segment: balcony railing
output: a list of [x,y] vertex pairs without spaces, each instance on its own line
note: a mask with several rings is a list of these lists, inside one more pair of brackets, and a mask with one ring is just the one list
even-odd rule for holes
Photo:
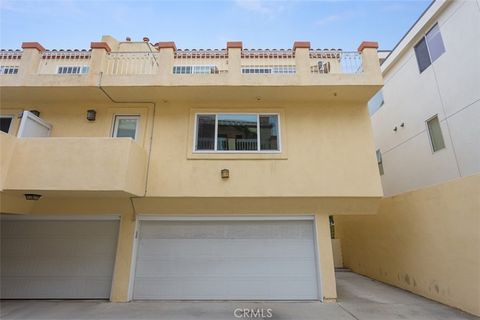
[[1,50],[0,53],[0,75],[13,75],[18,74],[19,66],[21,62],[22,55],[22,51],[5,50]]
[[172,72],[176,75],[188,74],[199,75],[212,75],[226,73],[228,72],[228,51],[224,49],[220,50],[215,49],[213,50],[177,50],[174,55],[174,64]]
[[278,50],[275,49],[271,50],[242,50],[241,59],[241,74],[285,74],[289,75],[296,73],[295,54],[294,50]]
[[65,51],[61,50],[59,51],[54,50],[43,52],[38,69],[38,74],[84,74],[88,72],[91,56],[91,51],[83,50],[69,50]]
[[329,73],[346,74],[355,74],[363,72],[362,57],[359,52],[344,52],[340,50],[310,50],[310,59],[311,63],[310,68],[311,73],[316,74],[325,74]]
[[130,75],[155,74],[158,72],[159,64],[159,54],[154,52],[111,52],[107,54],[107,64],[105,73],[109,75]]

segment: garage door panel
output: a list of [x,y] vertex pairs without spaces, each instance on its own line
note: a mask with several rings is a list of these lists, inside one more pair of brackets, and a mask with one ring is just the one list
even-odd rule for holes
[[[189,278],[180,277],[175,279],[170,278],[150,280],[152,279],[138,279],[139,283],[136,289],[140,294],[135,295],[136,299],[166,299],[187,299],[237,300],[289,300],[302,299],[309,300],[317,295],[316,286],[312,284],[311,277],[284,279],[280,282],[278,278],[252,277],[244,277],[219,279],[215,277],[209,277],[199,278],[197,277]],[[290,289],[288,291],[284,290],[286,286]],[[155,288],[163,288],[160,292]],[[254,291],[255,296],[251,296]]]
[[102,257],[89,261],[85,261],[85,257],[9,257],[6,261],[2,259],[1,265],[2,275],[4,277],[14,276],[45,277],[68,276],[83,276],[87,277],[92,275],[99,276],[110,276],[112,272],[111,260],[105,259]]
[[140,235],[138,247],[134,287],[134,299],[230,299],[263,300],[318,299],[313,221],[142,221],[140,227]]
[[82,299],[109,298],[115,257],[119,221],[66,221],[32,220],[4,220],[1,227],[2,233],[2,248],[0,264],[2,285],[1,290],[1,298],[16,299],[52,299],[75,298]]
[[200,221],[190,221],[187,223],[183,221],[150,221],[141,225],[142,239],[246,239],[311,239],[313,234],[311,226],[311,221],[296,221],[294,225],[285,224],[285,221],[236,221],[233,223],[230,221]]
[[95,279],[75,278],[70,276],[68,277],[58,277],[54,278],[50,277],[41,278],[37,277],[11,277],[2,281],[2,298],[17,299],[32,299],[40,297],[44,299],[104,299],[110,295],[111,281],[111,277],[100,277]]
[[142,238],[138,247],[145,253],[145,256],[182,256],[189,257],[193,254],[198,255],[215,257],[224,255],[226,251],[234,252],[236,256],[242,256],[246,257],[259,255],[272,257],[289,255],[291,257],[299,257],[310,256],[314,246],[311,239],[307,240],[287,239],[225,239],[221,242],[216,239],[147,239]]
[[[38,239],[61,238],[65,239],[82,237],[80,238],[89,238],[110,239],[113,234],[117,234],[118,230],[118,225],[112,224],[112,221],[73,221],[51,220],[47,221],[33,220],[7,220],[2,222],[1,230],[3,235],[7,238],[34,238]],[[42,222],[42,228],[38,228],[38,222]],[[10,222],[15,221],[15,223]]]
[[224,276],[229,277],[231,274],[249,276],[247,275],[259,275],[263,276],[276,275],[289,275],[295,272],[300,272],[310,274],[315,271],[315,261],[311,258],[296,259],[286,258],[264,258],[260,264],[258,258],[239,258],[235,257],[225,258],[205,258],[191,257],[193,258],[153,259],[145,259],[139,264],[139,268],[136,272],[138,276],[147,277],[154,277],[159,274],[166,276],[190,276],[195,275],[199,276],[204,275],[206,276],[211,275]]

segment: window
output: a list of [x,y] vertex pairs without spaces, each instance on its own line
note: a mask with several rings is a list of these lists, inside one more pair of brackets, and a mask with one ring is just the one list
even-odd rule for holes
[[277,66],[261,66],[263,67],[255,66],[250,66],[242,67],[241,70],[242,74],[295,74],[296,72],[296,67],[292,65],[281,65]]
[[218,74],[219,72],[218,68],[217,66],[207,65],[198,65],[196,66],[174,66],[173,69],[173,74]]
[[84,74],[88,73],[89,69],[89,67],[87,66],[59,66],[57,69],[57,74]]
[[0,116],[0,131],[1,131],[8,134],[12,123],[13,121],[13,116]]
[[383,163],[382,156],[380,149],[376,150],[377,163],[378,165],[380,175],[383,175],[384,173]]
[[137,137],[138,128],[139,120],[139,116],[134,115],[132,116],[120,115],[115,116],[115,121],[113,133],[113,137],[129,137],[135,140]]
[[414,48],[415,53],[420,73],[422,72],[436,60],[445,52],[443,41],[438,24],[435,24],[428,32],[417,44]]
[[433,152],[435,152],[444,148],[445,148],[445,145],[438,116],[437,115],[426,121],[428,122],[427,123],[428,131],[432,148]]
[[197,114],[196,119],[195,151],[239,152],[273,152],[280,151],[279,130],[279,120],[277,114]]
[[384,98],[382,90],[380,90],[369,100],[368,104],[369,114],[372,115],[382,107],[384,103]]
[[18,74],[18,66],[0,66],[0,74]]

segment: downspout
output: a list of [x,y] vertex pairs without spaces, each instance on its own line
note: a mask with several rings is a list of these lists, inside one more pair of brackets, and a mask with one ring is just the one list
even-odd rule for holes
[[126,101],[118,101],[112,98],[106,91],[102,86],[101,83],[103,76],[103,71],[102,71],[99,78],[98,87],[103,94],[113,103],[118,104],[130,104],[134,103],[149,104],[153,106],[152,123],[150,133],[148,151],[146,174],[145,181],[144,194],[138,198],[138,196],[134,197],[129,197],[131,205],[133,212],[133,221],[136,221],[137,213],[134,204],[133,199],[140,198],[145,198],[147,193],[148,181],[149,177],[149,173],[151,158],[151,154],[153,142],[153,136],[155,124],[156,108],[156,102]]

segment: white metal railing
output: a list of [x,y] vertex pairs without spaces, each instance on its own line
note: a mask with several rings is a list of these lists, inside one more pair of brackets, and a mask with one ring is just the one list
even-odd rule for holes
[[138,75],[147,74],[149,75],[158,73],[159,63],[159,54],[154,52],[111,52],[107,54],[107,61],[105,73],[111,75]]
[[221,138],[217,138],[217,142],[218,146],[217,150],[222,151],[227,151],[232,150],[230,147],[230,143],[234,143],[235,150],[246,151],[244,150],[252,151],[256,151],[258,150],[257,145],[257,139],[235,139]]
[[[42,58],[38,67],[38,73],[41,74],[62,74],[60,75],[84,74],[88,73],[91,56],[91,51],[87,50],[50,50],[42,53]],[[75,72],[74,70],[79,70],[79,72]]]
[[175,74],[185,74],[210,75],[228,73],[228,51],[224,49],[209,49],[207,50],[176,50],[174,57],[174,63],[172,73]]
[[215,141],[213,138],[198,138],[197,141],[197,150],[213,150]]
[[295,53],[293,50],[286,50],[268,49],[264,50],[260,49],[254,49],[250,50],[246,49],[241,52],[241,74],[296,74]]
[[364,72],[363,71],[362,55],[358,52],[344,52],[340,50],[310,50],[310,62],[311,60],[310,69],[311,73],[318,74],[336,73],[347,74],[355,74]]

